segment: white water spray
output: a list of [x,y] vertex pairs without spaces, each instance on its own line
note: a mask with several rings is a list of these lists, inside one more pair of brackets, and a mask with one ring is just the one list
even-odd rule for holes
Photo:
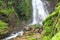
[[45,4],[40,0],[32,0],[33,13],[33,20],[32,24],[37,24],[37,23],[42,25],[42,21],[45,20],[45,19],[48,14],[47,8],[46,10],[44,6]]
[[9,37],[8,37],[2,40],[11,40],[12,38],[16,38],[18,36],[22,36],[24,32],[25,31],[21,31],[14,34],[13,32]]

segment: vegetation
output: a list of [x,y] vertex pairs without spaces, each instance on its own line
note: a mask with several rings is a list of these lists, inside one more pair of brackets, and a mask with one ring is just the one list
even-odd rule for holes
[[[5,35],[10,32],[8,31],[10,30],[6,30],[10,28],[8,28],[8,23],[4,22],[1,20],[0,21],[0,37],[1,35]],[[2,38],[1,36],[0,38]]]
[[[19,31],[20,29],[22,29],[21,27],[26,26],[24,25],[26,21],[27,22],[31,18],[31,15],[32,15],[32,5],[31,5],[31,0],[0,0],[0,39],[4,38],[6,34],[8,36],[8,34],[10,35],[10,32],[13,32],[14,30],[17,31],[18,30]],[[49,1],[49,3],[51,3],[50,5],[52,4],[53,7],[52,8],[54,7],[54,9],[53,12],[47,16],[46,20],[43,21],[43,27],[40,24],[31,25],[31,30],[28,31],[29,33],[26,33],[24,36],[26,37],[26,34],[29,34],[27,36],[29,36],[27,37],[27,40],[60,40],[60,0],[53,0],[51,1],[51,0],[46,0]],[[52,2],[54,2],[54,4],[52,4]],[[36,36],[35,38],[34,36]],[[19,38],[21,38],[20,36]],[[39,32],[40,32],[40,33]],[[38,36],[39,36],[39,37]],[[38,37],[38,38],[37,38]]]
[[4,28],[8,27],[8,24],[0,20],[0,30],[4,30]]
[[60,40],[60,32],[59,32],[51,39],[54,40]]
[[[20,28],[23,27],[23,23],[22,22],[26,21],[30,18],[31,12],[31,4],[30,0],[0,0],[0,21],[1,19],[0,23],[1,27],[0,25],[0,39],[3,35],[4,36],[5,33],[6,37],[8,32],[10,36],[10,32],[13,32],[13,30],[19,30],[17,28],[21,29]],[[22,27],[20,27],[20,26],[21,26]],[[11,28],[11,29],[10,30],[10,28]],[[3,36],[3,38],[4,38],[4,37]]]
[[[48,40],[47,37],[49,37],[49,40],[51,40],[52,36],[53,38],[55,34],[56,36],[56,32],[57,34],[60,30],[60,24],[59,26],[60,22],[60,3],[58,3],[56,8],[54,12],[51,12],[53,13],[49,15],[43,23],[44,25],[44,29],[45,33],[43,37],[43,39]],[[57,39],[56,38],[56,40],[57,40]]]
[[15,1],[15,5],[14,6],[15,10],[18,14],[20,18],[20,20],[25,20],[25,21],[29,19],[31,14],[31,0],[17,0],[19,1]]
[[34,24],[36,25],[31,25],[32,28],[40,28],[40,24]]

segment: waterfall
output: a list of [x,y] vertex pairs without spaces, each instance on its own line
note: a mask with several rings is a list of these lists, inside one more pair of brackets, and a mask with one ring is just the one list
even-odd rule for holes
[[[33,13],[33,19],[32,24],[41,24],[42,26],[42,21],[45,20],[45,19],[49,13],[48,12],[44,5],[46,4],[44,3],[40,0],[32,0]],[[15,34],[13,33],[8,37],[2,40],[9,40],[18,36],[18,35],[22,36],[24,32],[22,31],[16,33]]]
[[45,19],[48,14],[48,12],[46,8],[44,7],[45,3],[44,3],[40,0],[32,0],[33,13],[33,19],[32,24],[41,24],[42,26],[42,21],[45,20]]

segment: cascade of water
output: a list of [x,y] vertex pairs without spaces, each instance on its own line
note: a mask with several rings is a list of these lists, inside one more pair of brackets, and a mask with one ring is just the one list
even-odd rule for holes
[[[46,5],[40,0],[32,0],[33,13],[33,20],[32,24],[37,24],[37,23],[42,25],[42,21],[45,20],[46,16],[48,15],[48,11],[44,9],[47,9],[43,6]],[[14,34],[12,34],[8,37],[5,39],[2,40],[9,40],[18,36],[18,35],[22,36],[24,32],[22,31],[19,32]]]
[[18,36],[22,36],[24,32],[25,31],[21,31],[14,34],[13,32],[9,37],[8,37],[2,40],[11,40],[12,38],[16,38]]
[[32,24],[37,24],[37,23],[42,25],[42,21],[45,20],[46,16],[48,15],[48,11],[47,10],[44,6],[45,4],[40,0],[32,0],[33,13],[33,20]]

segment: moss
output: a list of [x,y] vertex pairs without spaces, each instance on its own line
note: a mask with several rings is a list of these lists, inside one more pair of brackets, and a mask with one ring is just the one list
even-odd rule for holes
[[38,28],[42,27],[38,24],[34,24],[36,25],[31,25],[32,28]]

